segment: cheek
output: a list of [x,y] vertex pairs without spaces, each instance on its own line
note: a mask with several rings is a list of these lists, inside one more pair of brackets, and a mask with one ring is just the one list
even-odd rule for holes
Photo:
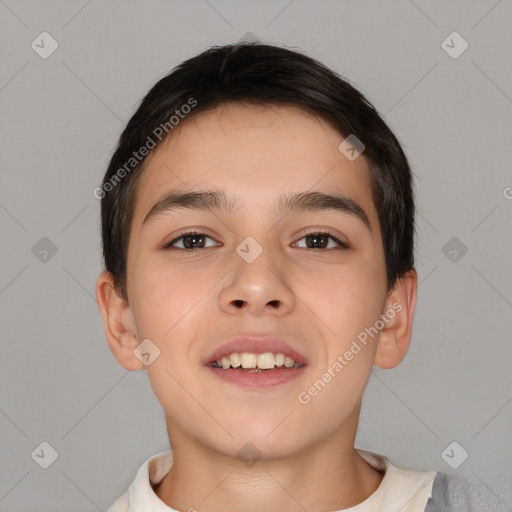
[[157,398],[166,411],[178,412],[175,408],[187,403],[179,383],[187,382],[191,368],[189,351],[193,338],[193,326],[200,325],[200,320],[197,316],[200,308],[196,307],[207,290],[206,285],[198,285],[167,265],[148,265],[137,274],[137,279],[133,287],[134,302],[133,306],[139,340],[148,339],[153,343],[158,356],[146,369],[151,385]]
[[133,287],[133,294],[137,307],[140,328],[145,332],[150,332],[155,336],[159,338],[171,336],[169,329],[175,329],[188,318],[188,311],[193,311],[212,286],[212,282],[205,276],[198,275],[197,271],[192,274],[179,266],[163,262],[155,261],[138,267],[134,273],[137,277]]
[[384,281],[371,265],[366,263],[353,263],[325,270],[314,274],[306,273],[296,281],[296,292],[299,297],[304,297],[304,301],[311,310],[323,322],[328,337],[333,336],[341,342],[346,341],[351,337],[357,335],[360,330],[374,323],[380,313],[385,292]]
[[367,329],[375,325],[381,311],[382,296],[377,290],[371,272],[355,272],[353,268],[330,277],[326,284],[321,279],[322,286],[312,290],[308,297],[316,300],[318,306],[315,312],[323,322],[326,353],[326,361],[321,361],[306,388],[303,389],[299,402],[308,418],[314,418],[322,422],[313,428],[326,435],[334,430],[353,413],[360,403],[360,398],[368,381],[375,357],[377,337],[369,335]]
[[211,266],[201,269],[201,265],[184,265],[170,262],[165,256],[138,262],[138,266],[134,266],[134,281],[132,291],[139,334],[149,338],[153,337],[156,343],[163,346],[169,352],[177,350],[174,341],[180,340],[179,346],[185,348],[188,340],[193,338],[194,332],[201,324],[201,317],[212,298],[214,293],[218,293],[219,288],[215,286],[219,279],[218,269]]

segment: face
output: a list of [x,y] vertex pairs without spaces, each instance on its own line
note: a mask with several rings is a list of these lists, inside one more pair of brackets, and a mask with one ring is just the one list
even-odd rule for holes
[[[343,137],[327,123],[295,108],[230,105],[186,119],[174,135],[147,158],[147,170],[139,186],[128,252],[127,275],[129,307],[124,317],[140,342],[148,338],[161,354],[145,368],[154,391],[165,412],[170,436],[185,436],[233,457],[246,442],[252,442],[262,452],[282,456],[312,446],[337,433],[354,433],[361,397],[374,361],[377,338],[368,337],[368,343],[339,369],[338,363],[364,329],[375,325],[386,304],[386,269],[378,219],[372,200],[367,165],[362,156],[351,162],[337,149]],[[255,336],[254,346],[258,348],[258,338],[278,338],[306,362],[300,369],[279,369],[280,378],[271,377],[271,372],[249,372],[208,368],[212,353],[239,334]],[[180,207],[158,212],[143,221],[154,205],[172,192],[199,192],[220,190],[233,205],[211,209]],[[307,208],[279,209],[281,197],[314,192],[344,197],[344,208]],[[316,392],[307,392],[320,379],[323,383]],[[227,370],[238,382],[219,375]],[[285,350],[255,350],[247,352],[285,352]],[[322,377],[330,367],[331,378]]]

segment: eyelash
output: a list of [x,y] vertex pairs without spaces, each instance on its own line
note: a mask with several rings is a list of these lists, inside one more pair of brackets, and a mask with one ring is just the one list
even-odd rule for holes
[[[203,235],[213,240],[213,237],[208,236],[206,233],[199,231],[192,230],[183,233],[169,242],[164,245],[162,249],[178,249],[182,251],[189,252],[198,251],[196,250],[205,249],[200,247],[191,249],[187,248],[179,248],[173,247],[173,244],[182,239],[188,236],[199,235]],[[321,235],[327,235],[330,239],[334,241],[338,244],[340,249],[348,249],[350,246],[346,243],[341,241],[331,233],[317,230],[303,234],[299,241],[308,236]],[[333,248],[327,249],[323,249],[305,248],[310,250],[317,251],[321,250],[326,251],[333,250]]]

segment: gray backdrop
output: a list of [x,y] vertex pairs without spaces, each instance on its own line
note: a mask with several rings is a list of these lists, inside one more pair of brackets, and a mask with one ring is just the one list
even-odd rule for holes
[[412,346],[403,363],[393,371],[375,368],[367,389],[355,446],[387,455],[396,464],[413,469],[446,471],[486,485],[512,508],[512,464],[511,279],[512,220],[512,1],[319,1],[291,0],[240,2],[234,0],[90,1],[0,0],[1,68],[0,91],[1,125],[1,161],[0,218],[2,243],[0,285],[1,323],[1,447],[0,510],[5,511],[105,511],[130,483],[142,461],[169,446],[162,409],[153,394],[144,371],[130,372],[119,366],[109,350],[93,291],[100,268],[99,202],[94,196],[121,130],[148,89],[177,63],[211,46],[250,37],[304,51],[348,78],[373,102],[402,143],[416,174],[419,294]]

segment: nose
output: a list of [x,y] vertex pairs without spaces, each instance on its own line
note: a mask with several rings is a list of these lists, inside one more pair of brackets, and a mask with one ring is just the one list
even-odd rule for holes
[[289,313],[294,309],[296,302],[296,297],[289,284],[291,276],[286,270],[286,265],[284,261],[280,265],[276,262],[270,262],[270,250],[264,250],[262,254],[254,261],[250,263],[246,262],[236,254],[234,267],[228,275],[229,279],[225,281],[225,285],[219,294],[220,306],[224,312],[233,315],[249,315],[257,317],[266,315],[277,316],[283,316]]

